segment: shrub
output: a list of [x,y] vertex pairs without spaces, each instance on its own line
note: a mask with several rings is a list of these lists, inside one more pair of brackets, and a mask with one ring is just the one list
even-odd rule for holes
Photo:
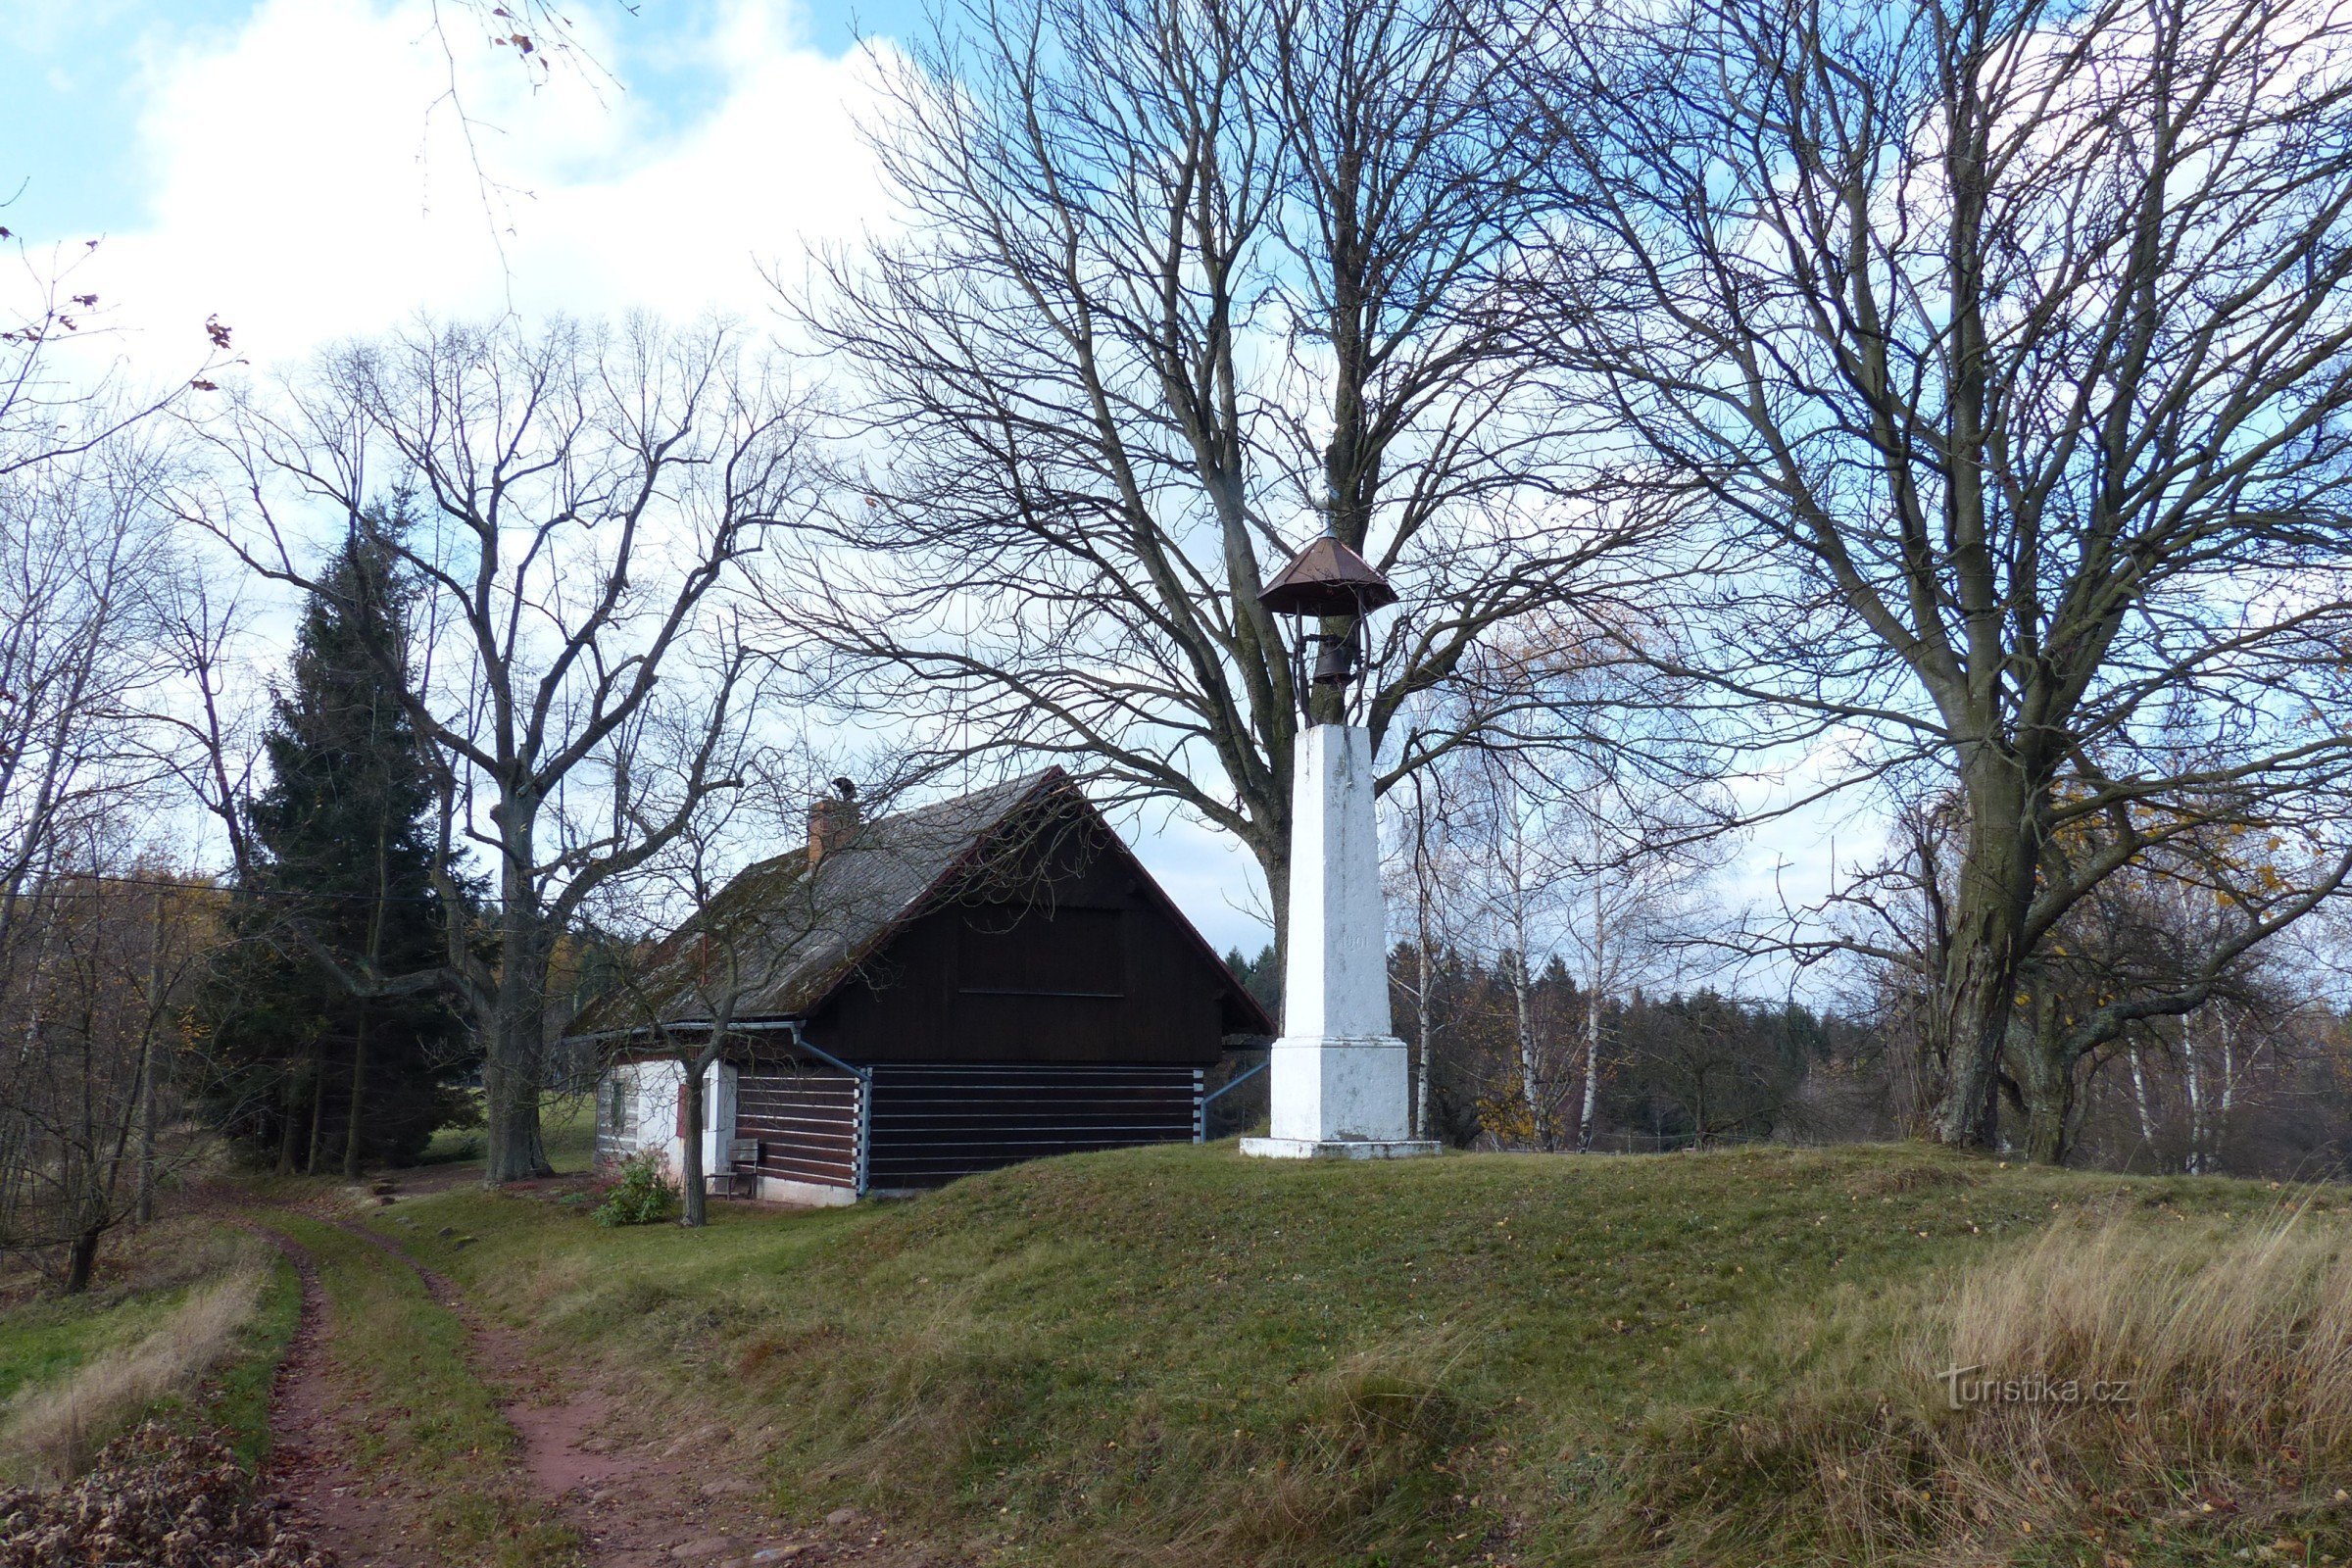
[[621,1165],[619,1176],[594,1214],[600,1224],[610,1226],[656,1224],[671,1216],[680,1198],[679,1188],[669,1177],[660,1157],[650,1152],[633,1155]]

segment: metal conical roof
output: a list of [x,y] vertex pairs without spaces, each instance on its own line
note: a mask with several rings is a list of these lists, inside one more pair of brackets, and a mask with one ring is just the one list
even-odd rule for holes
[[1275,576],[1259,596],[1259,602],[1277,613],[1308,615],[1356,614],[1396,603],[1397,596],[1384,577],[1357,553],[1327,532],[1314,540]]

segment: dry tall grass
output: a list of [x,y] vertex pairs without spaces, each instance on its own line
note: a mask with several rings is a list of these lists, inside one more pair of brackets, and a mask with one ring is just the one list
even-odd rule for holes
[[0,1470],[36,1483],[58,1484],[76,1476],[107,1442],[135,1425],[141,1415],[166,1398],[190,1393],[234,1350],[239,1331],[253,1320],[267,1277],[266,1264],[249,1252],[226,1275],[194,1290],[162,1326],[136,1342],[100,1353],[61,1381],[24,1391],[0,1413]]
[[2156,1518],[2220,1515],[2252,1527],[2323,1506],[2352,1461],[2352,1228],[2336,1218],[2284,1210],[2258,1224],[2199,1221],[2147,1213],[2098,1222],[2059,1221],[2029,1243],[1952,1281],[1851,1307],[1866,1320],[1837,1325],[1852,1352],[1819,1359],[1819,1378],[1776,1409],[1704,1417],[1666,1437],[1638,1511],[1649,1540],[1702,1552],[1800,1538],[1857,1563],[1978,1560],[1983,1549],[2029,1535]]
[[2004,1427],[2015,1437],[2039,1427],[2092,1428],[2147,1476],[2174,1476],[2199,1458],[2302,1464],[2352,1458],[2352,1230],[2289,1212],[2254,1228],[2217,1237],[2201,1226],[2153,1227],[2147,1222],[2054,1226],[2026,1250],[1968,1279],[1951,1306],[1951,1364],[2065,1375],[2084,1397],[2097,1381],[2129,1383],[2129,1398],[2101,1407],[2091,1403],[2018,1405]]

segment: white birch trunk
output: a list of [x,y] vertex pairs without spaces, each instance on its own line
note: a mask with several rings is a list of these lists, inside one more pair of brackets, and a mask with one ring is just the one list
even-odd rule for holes
[[2137,1045],[2128,1046],[2128,1056],[2140,1134],[2144,1145],[2154,1143],[2154,1127],[2142,1057]]
[[2205,1138],[2205,1103],[2196,1038],[2192,1024],[2184,1019],[2182,1033],[2184,1072],[2184,1088],[2188,1109],[2188,1150],[2183,1168],[2190,1174],[2201,1173]]
[[1606,975],[1605,955],[1606,931],[1602,896],[1596,887],[1593,893],[1592,962],[1589,989],[1584,1075],[1577,1143],[1579,1152],[1590,1152],[1593,1139],[1596,1108],[1597,1077]]

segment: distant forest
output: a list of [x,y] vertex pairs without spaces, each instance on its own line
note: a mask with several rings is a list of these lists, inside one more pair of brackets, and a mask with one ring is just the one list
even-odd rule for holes
[[[1456,1148],[1658,1152],[1767,1140],[1810,1145],[1917,1135],[1926,1109],[1911,1064],[1917,1033],[1902,1007],[1817,1010],[1801,1002],[1741,1000],[1710,989],[1631,996],[1602,1005],[1595,1051],[1589,994],[1556,956],[1529,976],[1523,1052],[1520,1000],[1507,954],[1494,962],[1449,948],[1433,960],[1423,1131]],[[2352,1019],[2320,1004],[2212,1009],[2151,1032],[2095,1064],[2081,1100],[2075,1145],[2081,1164],[2113,1169],[2309,1177],[2337,1174],[2352,1155]],[[1391,955],[1393,1029],[1413,1048],[1415,1086],[1423,1084],[1416,954],[1401,944]],[[1278,1015],[1283,982],[1271,945],[1252,958],[1234,949],[1226,960],[1254,996]],[[1221,1099],[1213,1135],[1232,1132],[1266,1113],[1261,1074]],[[1585,1115],[1588,1051],[1593,1086],[1589,1125]],[[1237,1078],[1262,1057],[1246,1053],[1233,1071]],[[2002,1084],[2010,1112],[2020,1111],[2016,1088]]]

